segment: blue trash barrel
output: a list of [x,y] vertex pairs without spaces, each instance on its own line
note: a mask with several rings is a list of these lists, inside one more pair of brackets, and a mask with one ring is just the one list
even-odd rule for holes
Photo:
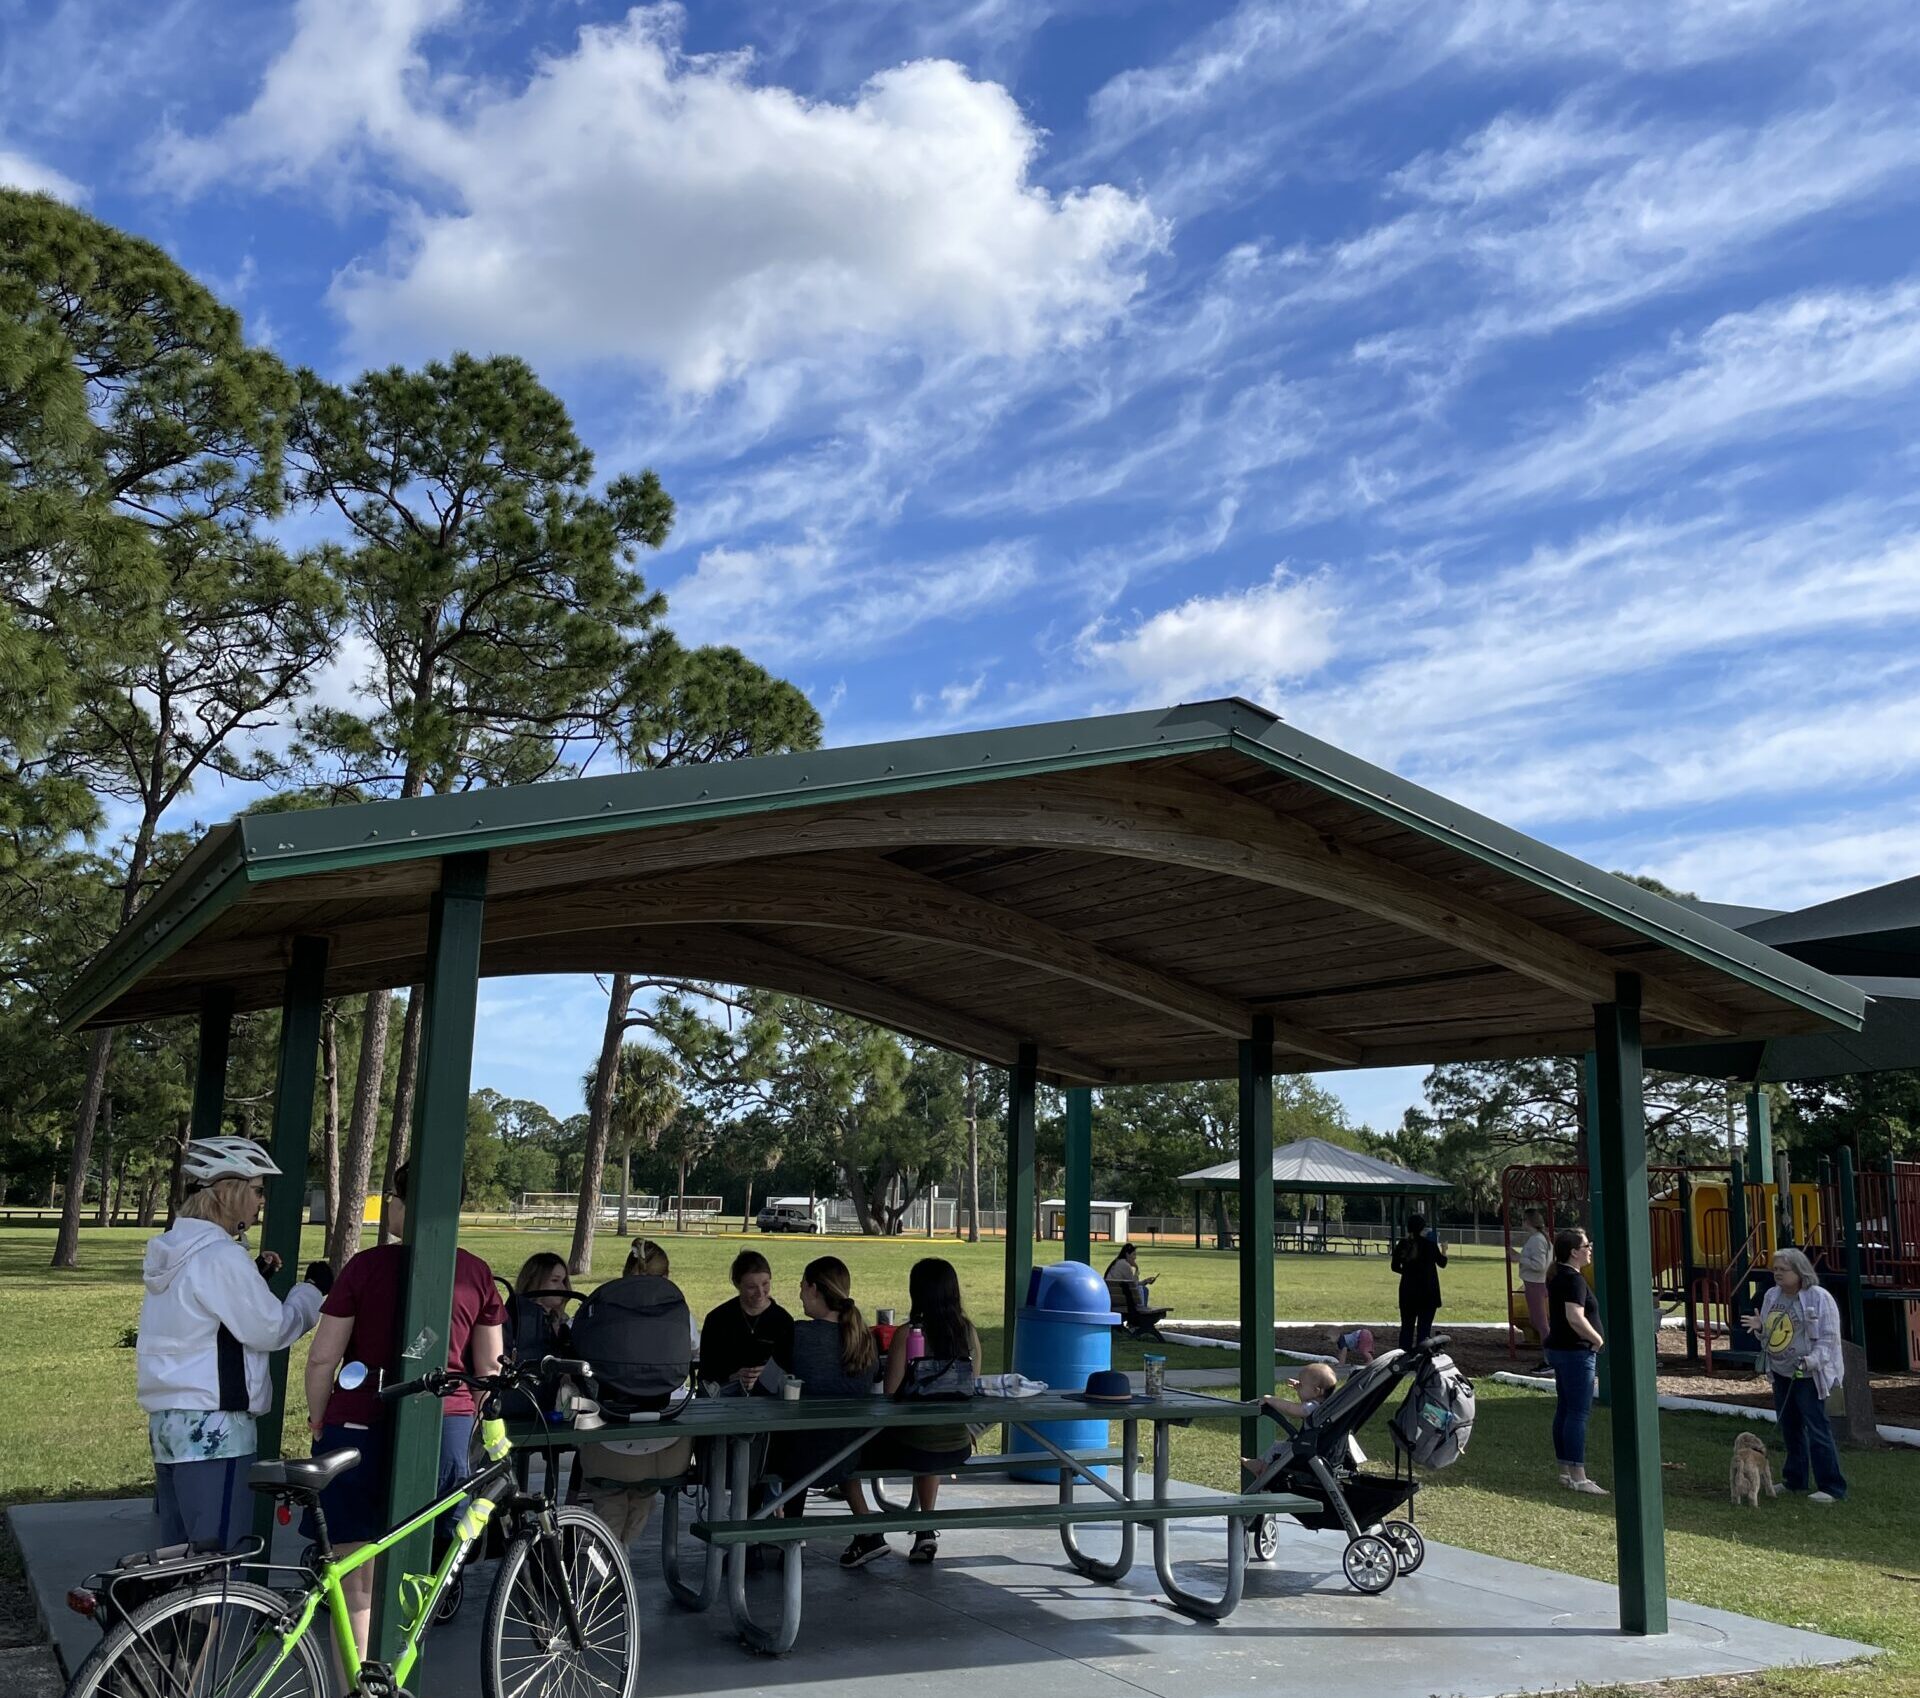
[[[1111,1368],[1113,1330],[1118,1324],[1103,1277],[1086,1263],[1065,1261],[1033,1269],[1026,1304],[1019,1313],[1013,1367],[1016,1372],[1064,1392],[1083,1389],[1090,1374]],[[1068,1450],[1104,1449],[1109,1444],[1109,1421],[1102,1416],[1083,1420],[1041,1423],[1038,1428],[1054,1443]],[[1058,1464],[1015,1472],[1013,1478],[1049,1482],[1058,1478]],[[1048,1454],[1027,1433],[1013,1433],[1011,1453]]]

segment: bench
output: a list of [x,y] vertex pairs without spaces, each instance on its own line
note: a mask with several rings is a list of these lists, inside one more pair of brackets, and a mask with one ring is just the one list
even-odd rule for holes
[[[1058,1476],[1069,1471],[1047,1452],[1031,1451],[1016,1453],[992,1453],[968,1457],[959,1467],[942,1472],[939,1478],[964,1480],[1002,1477],[1015,1472],[1042,1471]],[[889,1499],[884,1490],[885,1481],[910,1478],[906,1471],[896,1466],[891,1468],[863,1468],[850,1471],[845,1478],[873,1486],[875,1499],[883,1512],[906,1508]],[[1072,1450],[1065,1453],[1084,1468],[1125,1464],[1125,1454],[1121,1449]]]
[[1070,1504],[1026,1504],[932,1511],[900,1511],[864,1516],[698,1521],[690,1529],[695,1537],[720,1546],[793,1543],[821,1537],[824,1530],[873,1533],[982,1529],[1034,1530],[1093,1524],[1148,1524],[1189,1519],[1228,1517],[1241,1519],[1319,1507],[1311,1500],[1287,1494],[1202,1495],[1164,1501],[1085,1500]]

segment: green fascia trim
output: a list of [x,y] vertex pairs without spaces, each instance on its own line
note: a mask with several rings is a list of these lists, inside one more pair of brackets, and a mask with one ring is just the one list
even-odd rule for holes
[[[152,966],[190,939],[251,885],[343,870],[640,829],[930,790],[1228,748],[1236,728],[1265,725],[1273,716],[1253,704],[1232,699],[1136,713],[745,760],[266,815],[241,815],[210,834],[150,901],[134,925],[112,939],[60,1003],[63,1027],[84,1023],[123,994]],[[228,841],[234,848],[219,860],[227,884],[216,889],[199,870],[204,858]]]
[[1239,728],[1273,717],[1249,703],[1221,702],[1140,713],[676,768],[244,818],[247,866],[256,881],[476,850],[523,846],[556,840],[938,789],[1228,748]]
[[161,888],[89,964],[56,1003],[62,1030],[72,1030],[112,1003],[149,970],[188,942],[244,894],[249,884],[243,845],[245,819],[228,822],[209,833]]
[[[1635,886],[1275,721],[1261,734],[1234,729],[1229,746],[1270,767],[1332,793],[1544,889],[1732,977],[1856,1031],[1864,1024],[1866,998],[1857,986],[1828,975],[1727,928],[1682,905]],[[1631,960],[1620,961],[1620,970],[1632,970]]]

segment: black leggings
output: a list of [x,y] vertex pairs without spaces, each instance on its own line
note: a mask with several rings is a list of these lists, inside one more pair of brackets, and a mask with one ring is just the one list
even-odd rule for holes
[[1416,1306],[1403,1302],[1401,1306],[1401,1320],[1398,1344],[1401,1351],[1412,1350],[1417,1343],[1423,1343],[1431,1333],[1437,1309],[1433,1307]]

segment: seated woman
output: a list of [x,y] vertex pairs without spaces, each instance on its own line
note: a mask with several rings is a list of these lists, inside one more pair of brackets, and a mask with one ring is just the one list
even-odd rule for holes
[[[910,1321],[896,1332],[886,1358],[885,1387],[888,1396],[948,1395],[941,1387],[965,1383],[969,1392],[981,1369],[981,1348],[977,1332],[964,1310],[956,1269],[943,1258],[926,1258],[914,1264],[909,1279]],[[881,1434],[863,1449],[860,1466],[912,1472],[914,1506],[927,1513],[936,1507],[940,1476],[960,1468],[972,1451],[972,1433],[962,1421]],[[856,1535],[839,1558],[842,1568],[860,1568],[891,1550],[883,1534]],[[932,1562],[937,1554],[937,1530],[924,1528],[915,1533],[909,1561]],[[859,1480],[847,1481],[847,1500],[855,1515],[873,1514]],[[916,1332],[923,1342],[924,1354],[909,1360],[909,1346]]]
[[[796,1322],[792,1350],[793,1376],[800,1381],[804,1398],[839,1398],[869,1395],[880,1364],[875,1341],[858,1305],[851,1296],[849,1270],[839,1258],[825,1255],[809,1263],[802,1274],[798,1293],[805,1318]],[[822,1464],[847,1442],[845,1436],[829,1431],[786,1434],[773,1446],[771,1471],[790,1481]],[[840,1485],[855,1463],[848,1458],[813,1484],[822,1487]],[[804,1513],[805,1492],[788,1503],[785,1514],[797,1517]]]
[[519,1362],[534,1362],[547,1355],[565,1355],[567,1348],[568,1329],[567,1298],[572,1292],[566,1259],[553,1251],[535,1253],[524,1262],[515,1280],[514,1333],[510,1341]]

